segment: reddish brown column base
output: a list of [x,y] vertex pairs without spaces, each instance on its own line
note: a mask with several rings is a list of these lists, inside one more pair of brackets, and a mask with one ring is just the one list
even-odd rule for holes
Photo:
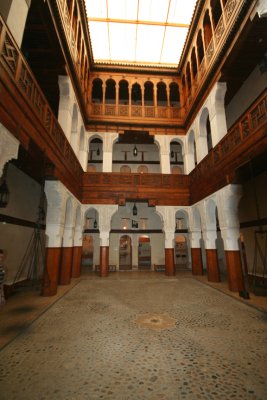
[[62,250],[61,263],[59,279],[59,284],[62,285],[66,285],[70,284],[71,278],[72,267],[73,247],[63,247]]
[[174,255],[174,249],[172,248],[166,248],[165,251],[165,273],[167,276],[171,276],[175,275]]
[[100,276],[103,277],[107,277],[108,275],[109,256],[109,247],[107,246],[101,246],[100,249]]
[[202,261],[201,248],[191,248],[192,267],[192,274],[195,275],[203,275],[203,265]]
[[44,274],[43,285],[41,295],[44,296],[52,296],[56,294],[57,292],[58,281],[60,264],[61,256],[61,247],[57,248],[47,248],[46,251],[46,264]]
[[208,281],[213,282],[220,282],[220,276],[218,262],[217,254],[217,250],[215,249],[206,249],[206,255],[207,269]]
[[226,262],[227,266],[228,286],[231,291],[241,291],[245,290],[244,280],[242,270],[240,251],[225,251]]
[[80,246],[78,247],[74,247],[73,250],[72,268],[72,276],[73,278],[77,278],[80,277],[81,273],[81,263],[82,247]]

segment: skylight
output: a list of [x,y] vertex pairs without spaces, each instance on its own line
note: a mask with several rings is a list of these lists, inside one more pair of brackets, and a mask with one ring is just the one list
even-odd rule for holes
[[177,67],[179,62],[195,6],[197,0],[85,0],[87,10],[88,22],[94,60],[95,63],[142,65]]

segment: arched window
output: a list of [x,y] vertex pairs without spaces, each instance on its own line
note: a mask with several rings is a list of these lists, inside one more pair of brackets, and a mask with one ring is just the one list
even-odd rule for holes
[[120,172],[123,173],[131,173],[131,168],[129,166],[125,165],[124,165],[120,167]]
[[89,164],[87,168],[87,172],[96,172],[96,166],[91,164]]
[[103,101],[103,84],[102,80],[97,78],[93,80],[92,91],[92,102],[95,103],[102,103]]
[[209,114],[207,117],[206,124],[207,140],[207,144],[208,150],[209,152],[212,148],[213,147],[212,144],[211,128],[210,123]]
[[170,144],[170,161],[171,165],[179,166],[181,173],[183,172],[183,166],[184,164],[182,150],[182,146],[180,142],[173,140]]
[[148,167],[144,165],[139,165],[141,166],[138,166],[137,172],[142,174],[144,173],[148,173]]
[[119,104],[129,105],[129,85],[127,81],[125,80],[121,80],[119,83]]
[[115,104],[116,100],[116,90],[115,88],[116,84],[114,80],[112,79],[110,79],[106,81],[106,87],[105,100],[106,104]]
[[207,49],[208,46],[212,37],[212,30],[210,18],[208,9],[205,14],[203,23],[204,37],[205,48]]
[[202,35],[202,31],[201,30],[198,32],[197,41],[197,50],[199,65],[200,65],[203,59],[204,55],[204,51]]
[[183,75],[182,80],[182,89],[184,98],[184,102],[186,102],[186,88],[185,79],[185,75]]
[[181,167],[175,166],[174,165],[171,169],[171,173],[174,174],[178,175],[182,174],[182,170]]
[[166,84],[163,82],[159,82],[157,85],[157,105],[160,106],[167,106],[167,97]]
[[154,93],[153,95],[154,90],[154,86],[152,82],[148,81],[144,83],[144,105],[147,106],[154,106]]
[[211,0],[210,3],[211,10],[212,16],[213,25],[214,29],[215,29],[217,25],[222,14],[222,12],[220,0]]
[[193,78],[195,78],[197,73],[197,63],[196,56],[195,47],[194,47],[191,54],[191,60],[192,72]]
[[188,61],[186,69],[186,78],[188,89],[189,93],[191,89],[191,75],[190,68],[190,64]]
[[131,97],[132,105],[142,105],[142,101],[141,88],[139,84],[138,83],[134,83],[132,87]]
[[170,85],[170,106],[172,107],[176,107],[180,106],[180,98],[179,87],[177,83],[173,82]]

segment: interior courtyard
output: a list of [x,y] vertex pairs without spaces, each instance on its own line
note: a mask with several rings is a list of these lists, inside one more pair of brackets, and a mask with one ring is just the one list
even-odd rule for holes
[[0,264],[0,360],[0,399],[204,399],[235,399],[262,400],[267,397],[266,355],[267,273],[267,0],[37,0],[7,0],[0,3]]

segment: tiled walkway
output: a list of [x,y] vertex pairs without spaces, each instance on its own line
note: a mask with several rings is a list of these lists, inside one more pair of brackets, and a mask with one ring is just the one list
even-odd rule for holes
[[[0,400],[38,400],[70,400],[85,399],[139,400],[216,399],[246,399],[265,400],[267,396],[267,316],[263,313],[187,275],[179,275],[174,278],[168,278],[163,275],[154,273],[116,273],[104,280],[93,275],[75,281],[72,288],[65,288],[53,305],[49,305],[50,299],[41,307],[37,306],[37,300],[33,300],[32,306],[42,309],[42,314],[10,342],[0,353]],[[27,314],[27,306],[24,310],[19,312]],[[0,322],[4,314],[0,311]]]

